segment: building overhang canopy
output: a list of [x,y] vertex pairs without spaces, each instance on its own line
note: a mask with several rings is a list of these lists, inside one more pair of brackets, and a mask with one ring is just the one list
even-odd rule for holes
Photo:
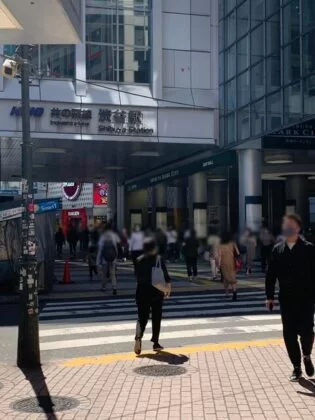
[[83,11],[81,7],[81,0],[0,0],[0,42],[3,44],[76,44],[82,42],[82,33]]

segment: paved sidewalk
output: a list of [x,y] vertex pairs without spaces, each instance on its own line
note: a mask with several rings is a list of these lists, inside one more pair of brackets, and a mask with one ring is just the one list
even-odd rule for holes
[[[37,372],[22,372],[17,368],[0,365],[0,418],[7,420],[40,420],[44,419],[61,420],[132,420],[153,420],[252,419],[256,420],[265,419],[314,419],[315,407],[315,383],[309,380],[302,379],[299,384],[291,384],[287,379],[291,369],[283,346],[279,340],[261,342],[232,343],[173,349],[159,355],[145,354],[138,358],[131,354],[109,355],[96,358],[86,358],[46,365]],[[23,413],[12,409],[12,404],[21,399],[26,399],[37,395],[47,414],[37,414]],[[52,413],[52,405],[60,402],[54,398],[58,396],[74,398],[80,406],[69,411],[59,412]],[[178,373],[178,376],[144,376],[134,371],[138,368],[144,368],[151,374],[158,371],[165,374]]]

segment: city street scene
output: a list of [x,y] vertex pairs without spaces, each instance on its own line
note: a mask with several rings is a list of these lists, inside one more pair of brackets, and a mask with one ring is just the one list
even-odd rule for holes
[[226,420],[315,419],[315,371],[313,363],[315,288],[315,1],[309,0],[0,0],[0,420]]

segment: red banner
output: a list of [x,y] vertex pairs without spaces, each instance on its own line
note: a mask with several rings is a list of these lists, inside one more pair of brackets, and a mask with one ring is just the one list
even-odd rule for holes
[[93,201],[94,205],[99,206],[106,206],[108,205],[108,201],[109,185],[106,183],[96,183],[98,184],[94,184],[93,195]]

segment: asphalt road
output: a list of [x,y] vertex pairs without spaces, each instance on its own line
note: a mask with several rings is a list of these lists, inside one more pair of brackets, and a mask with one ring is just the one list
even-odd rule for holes
[[[277,310],[272,314],[266,313],[264,306],[264,289],[250,288],[239,291],[239,298],[237,302],[227,299],[221,291],[205,292],[178,292],[169,300],[165,302],[161,336],[161,343],[166,347],[176,347],[203,344],[234,342],[281,337],[281,321]],[[85,298],[42,302],[40,306],[40,340],[42,361],[69,359],[87,356],[97,356],[105,354],[128,352],[133,351],[133,345],[136,315],[136,304],[131,296],[114,298],[109,294],[101,298],[83,299]],[[16,360],[18,312],[18,305],[0,305],[0,363],[14,364]],[[150,339],[151,327],[150,322],[144,342],[144,349],[151,349]]]

